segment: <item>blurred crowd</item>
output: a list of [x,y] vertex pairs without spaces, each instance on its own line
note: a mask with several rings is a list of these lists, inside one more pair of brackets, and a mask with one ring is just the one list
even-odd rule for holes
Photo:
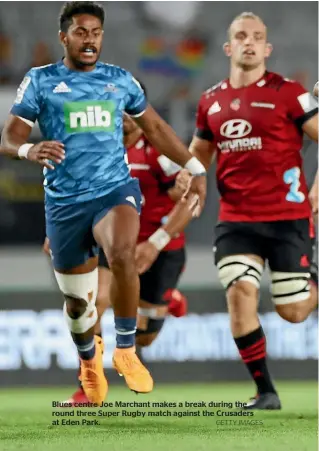
[[30,53],[30,61],[24,69],[18,71],[14,63],[14,50],[12,41],[6,34],[0,34],[0,85],[12,85],[20,82],[27,71],[32,67],[37,67],[49,64],[55,61],[54,60],[50,48],[45,42],[36,42]]

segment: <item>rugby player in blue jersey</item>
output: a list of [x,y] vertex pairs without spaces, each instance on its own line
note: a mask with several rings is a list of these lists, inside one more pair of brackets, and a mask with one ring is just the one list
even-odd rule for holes
[[[60,38],[65,54],[64,59],[50,65],[29,70],[19,88],[17,97],[3,131],[1,153],[38,163],[44,167],[46,231],[50,244],[55,275],[61,291],[65,296],[64,314],[80,358],[82,385],[89,400],[100,405],[106,397],[108,387],[102,364],[103,342],[92,334],[97,318],[95,302],[98,284],[98,246],[103,248],[113,274],[110,290],[114,309],[117,346],[113,358],[114,368],[123,375],[129,388],[140,393],[150,392],[153,387],[152,377],[139,360],[135,351],[136,314],[139,297],[139,279],[134,258],[136,242],[139,230],[139,215],[141,204],[141,196],[138,181],[130,177],[123,144],[123,111],[134,118],[154,147],[193,175],[186,196],[197,196],[198,202],[194,209],[194,215],[199,215],[204,203],[206,194],[206,172],[201,163],[191,155],[172,130],[147,103],[143,90],[130,73],[120,67],[99,62],[103,36],[104,9],[94,2],[69,2],[64,5],[60,17]],[[44,141],[34,145],[28,141],[32,126],[38,121]]]

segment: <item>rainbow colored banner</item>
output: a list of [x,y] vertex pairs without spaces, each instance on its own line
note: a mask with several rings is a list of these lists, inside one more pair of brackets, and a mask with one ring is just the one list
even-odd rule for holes
[[187,78],[195,76],[202,69],[207,50],[207,45],[205,41],[199,38],[188,38],[182,40],[173,46],[166,42],[164,38],[158,37],[147,37],[141,47],[141,55],[139,63],[139,68],[146,73],[154,73],[172,77],[183,78]]

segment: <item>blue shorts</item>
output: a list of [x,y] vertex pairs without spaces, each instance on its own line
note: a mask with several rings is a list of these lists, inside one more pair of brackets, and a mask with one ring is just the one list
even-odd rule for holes
[[50,248],[53,265],[56,270],[70,269],[85,263],[89,258],[98,255],[98,247],[93,236],[93,228],[111,209],[119,205],[132,205],[140,214],[141,206],[141,194],[138,179],[133,179],[128,183],[117,188],[110,193],[102,197],[85,202],[76,203],[68,205],[56,205],[52,200],[47,198],[45,204],[46,228],[46,234],[50,241]]

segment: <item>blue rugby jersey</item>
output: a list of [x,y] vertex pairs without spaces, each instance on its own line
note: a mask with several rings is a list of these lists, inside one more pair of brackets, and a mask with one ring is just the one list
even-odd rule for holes
[[54,140],[64,143],[66,158],[61,164],[55,164],[55,170],[44,169],[44,184],[46,195],[52,201],[63,204],[86,201],[106,195],[114,189],[130,180],[129,170],[125,158],[125,151],[123,143],[123,110],[132,116],[139,116],[146,110],[146,101],[144,93],[139,84],[130,73],[119,67],[99,62],[92,72],[84,72],[67,69],[63,61],[39,68],[33,68],[27,73],[18,90],[17,97],[11,111],[13,115],[21,117],[33,122],[37,120],[44,140]]

